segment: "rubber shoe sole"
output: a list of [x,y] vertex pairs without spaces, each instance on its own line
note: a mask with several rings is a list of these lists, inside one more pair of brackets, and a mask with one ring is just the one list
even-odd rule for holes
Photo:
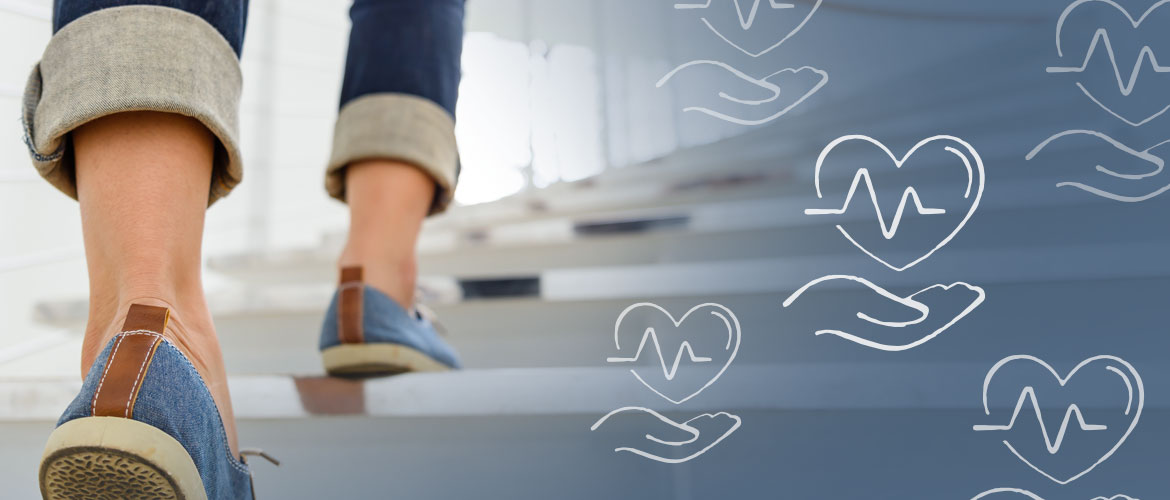
[[411,372],[430,372],[449,371],[451,368],[433,359],[429,356],[415,349],[403,345],[386,343],[376,343],[372,344],[345,344],[331,347],[322,351],[322,358],[326,372],[333,376],[355,378],[380,376]]
[[57,428],[50,436],[40,465],[39,478],[42,497],[47,500],[77,500],[153,499],[208,500],[196,466],[182,445],[168,434],[148,424],[120,417],[87,417],[70,421]]

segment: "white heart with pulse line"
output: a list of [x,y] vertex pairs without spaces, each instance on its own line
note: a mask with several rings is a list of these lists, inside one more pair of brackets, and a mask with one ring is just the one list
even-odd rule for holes
[[[727,359],[719,370],[699,387],[680,399],[669,397],[663,391],[649,383],[633,368],[629,371],[640,382],[657,395],[676,405],[687,401],[696,396],[716,381],[725,372],[737,355],[741,338],[740,323],[732,311],[723,305],[712,303],[705,303],[693,307],[677,320],[665,309],[653,303],[644,302],[631,305],[621,312],[615,323],[614,331],[615,347],[619,352],[623,351],[620,338],[620,331],[622,323],[629,313],[640,308],[649,308],[659,311],[672,322],[676,334],[684,321],[698,310],[712,309],[711,314],[720,319],[726,328],[727,339],[723,351],[727,353]],[[610,356],[607,361],[613,363],[633,363],[639,360],[643,352],[657,354],[667,382],[673,380],[679,369],[684,353],[690,354],[690,361],[713,361],[710,357],[696,355],[688,341],[683,340],[680,344],[672,366],[666,366],[669,362],[662,352],[657,333],[653,328],[646,328],[632,356]],[[718,332],[721,340],[723,332]]]
[[[946,141],[961,146],[963,150],[948,146],[944,148],[958,157],[966,169],[967,184],[963,199],[973,199],[967,213],[951,232],[921,256],[903,265],[895,265],[880,257],[873,251],[860,243],[839,223],[836,227],[846,239],[867,255],[895,271],[903,271],[923,261],[952,240],[973,216],[980,203],[985,183],[985,174],[983,162],[976,150],[968,143],[954,136],[938,135],[920,141],[899,159],[884,143],[864,135],[855,134],[841,137],[833,141],[823,149],[816,162],[814,174],[814,181],[817,197],[822,200],[824,196],[821,187],[821,173],[823,165],[828,156],[837,146],[850,141],[864,141],[876,146],[892,160],[896,168],[901,168],[910,157],[921,148],[937,141]],[[868,169],[862,168],[857,171],[841,209],[810,208],[803,211],[807,215],[840,215],[846,212],[861,182],[865,182],[884,236],[888,240],[894,237],[903,218],[903,212],[908,201],[913,199],[920,214],[924,215],[942,213],[942,210],[927,209],[923,207],[914,187],[906,187],[891,226],[887,228],[877,201],[876,192]]]
[[[1045,70],[1049,73],[1064,73],[1081,74],[1090,69],[1090,64],[1097,50],[1105,51],[1116,77],[1117,91],[1122,98],[1130,98],[1136,86],[1138,77],[1143,74],[1142,69],[1147,68],[1155,73],[1169,73],[1170,68],[1160,64],[1154,50],[1148,44],[1139,50],[1134,68],[1126,81],[1122,68],[1118,66],[1118,58],[1110,38],[1108,29],[1102,27],[1096,29],[1085,55],[1084,62],[1079,65],[1069,66],[1050,66]],[[1065,57],[1062,40],[1062,34],[1067,20],[1078,8],[1090,4],[1100,4],[1108,6],[1121,13],[1135,31],[1139,30],[1152,14],[1161,8],[1170,5],[1170,0],[1160,0],[1136,18],[1123,6],[1113,0],[1076,0],[1063,11],[1057,23],[1056,36],[1056,45],[1058,56]],[[1077,81],[1076,86],[1095,104],[1116,118],[1133,127],[1140,127],[1156,119],[1170,111],[1170,104],[1143,113],[1153,112],[1143,118],[1129,116],[1106,104],[1081,81]]]
[[[1123,379],[1128,393],[1127,404],[1123,415],[1132,416],[1130,424],[1114,445],[1098,459],[1084,470],[1065,479],[1059,479],[1039,467],[1023,456],[1007,439],[1002,443],[1020,460],[1034,470],[1056,483],[1064,485],[1076,480],[1088,473],[1112,456],[1124,443],[1137,426],[1144,407],[1144,387],[1141,377],[1133,366],[1124,360],[1115,356],[1105,355],[1096,356],[1082,361],[1063,377],[1049,364],[1038,358],[1027,355],[1014,355],[1000,360],[988,373],[983,384],[983,404],[986,416],[991,414],[988,398],[988,388],[992,380],[999,370],[1009,363],[1021,361],[1035,363],[1046,369],[1057,381],[1062,388],[1084,367],[1097,363],[1114,363],[1124,368],[1125,372],[1113,365],[1107,365],[1104,369],[1115,373]],[[1065,420],[1054,444],[1048,443],[1049,438],[1042,419],[1040,425],[1049,454],[1058,453],[1065,426],[1070,425],[1073,414],[1079,417],[1078,422],[1083,430],[1105,430],[1104,426],[1099,426],[1087,424],[1078,406],[1074,404],[1069,406],[1065,414]],[[1014,410],[1012,420],[1006,425],[973,425],[974,431],[1010,431],[1030,392],[1037,417],[1041,418],[1034,387],[1026,386],[1022,392]]]

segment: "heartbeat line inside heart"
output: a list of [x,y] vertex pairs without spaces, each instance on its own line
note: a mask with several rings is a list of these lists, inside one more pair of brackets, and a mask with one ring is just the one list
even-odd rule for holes
[[871,176],[867,168],[862,168],[857,171],[841,208],[837,209],[809,208],[803,212],[807,215],[837,215],[844,214],[848,209],[853,198],[862,182],[864,183],[874,207],[883,236],[888,240],[895,236],[902,221],[906,207],[912,201],[916,212],[921,215],[932,215],[945,214],[945,209],[924,207],[916,190],[912,187],[907,187],[904,191],[895,213],[889,226],[887,225],[879,204]]
[[[759,7],[763,0],[753,0],[752,6],[745,16],[739,0],[733,0],[740,23],[741,27],[745,30],[750,29],[753,25],[758,12]],[[710,7],[713,0],[708,0],[704,3],[698,3],[688,4],[680,3],[674,5],[675,9],[705,9]],[[775,0],[768,0],[769,6],[773,9],[794,9],[796,4],[779,2]]]
[[685,352],[691,362],[698,363],[703,363],[712,361],[711,357],[700,357],[696,356],[689,342],[683,341],[680,346],[674,359],[673,364],[669,367],[663,355],[659,340],[653,327],[647,328],[633,357],[610,357],[606,360],[613,363],[622,362],[634,362],[638,361],[648,341],[652,343],[657,355],[663,371],[664,377],[668,380],[673,380],[681,363]]
[[1170,73],[1170,66],[1161,66],[1151,46],[1143,46],[1127,81],[1123,75],[1118,63],[1116,54],[1112,46],[1108,32],[1104,27],[1097,30],[1087,52],[1082,66],[1064,67],[1055,66],[1046,68],[1047,73],[1080,73],[1086,71],[1091,61],[1100,46],[1105,52],[1112,66],[1120,92],[1125,96],[1129,96],[1133,91],[1143,68],[1147,60],[1152,70],[1158,73]]
[[988,431],[1011,430],[1023,409],[1025,403],[1030,402],[1037,418],[1046,448],[1050,454],[1055,454],[1059,451],[1071,420],[1075,415],[1079,428],[1084,431],[1097,431],[1106,430],[1108,426],[1102,425],[1087,424],[1081,411],[1076,404],[1071,404],[1066,411],[1054,441],[1050,440],[1048,432],[1044,422],[1038,401],[1033,387],[1029,386],[1022,391],[1008,424],[1004,425],[973,425],[973,431]]

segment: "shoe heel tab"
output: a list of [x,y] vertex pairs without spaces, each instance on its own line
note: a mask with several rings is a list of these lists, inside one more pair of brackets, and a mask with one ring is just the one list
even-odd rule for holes
[[122,330],[123,332],[140,331],[144,331],[153,332],[159,334],[163,333],[169,321],[169,308],[136,304],[132,304],[129,308]]
[[339,291],[338,316],[337,320],[338,336],[341,343],[346,344],[364,344],[363,314],[364,290],[362,283],[362,266],[342,267],[341,271]]
[[360,266],[351,266],[341,268],[339,284],[344,284],[356,282],[362,282],[363,278],[363,268]]
[[133,410],[140,389],[154,355],[163,338],[162,334],[169,320],[169,308],[132,304],[129,310],[121,333],[115,337],[114,346],[106,362],[91,404],[91,414],[95,416],[120,417],[129,419],[133,418]]

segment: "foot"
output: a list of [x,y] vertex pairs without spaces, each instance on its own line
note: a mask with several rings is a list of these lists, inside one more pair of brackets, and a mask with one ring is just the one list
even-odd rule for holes
[[381,291],[364,283],[362,267],[351,267],[342,269],[340,284],[324,320],[320,342],[325,369],[329,374],[340,376],[371,376],[420,371],[440,371],[460,368],[460,363],[454,350],[441,338],[432,322],[414,309],[407,309]]
[[[91,298],[90,320],[82,347],[82,373],[85,377],[102,352],[123,329],[131,304],[166,308],[169,312],[169,319],[159,333],[184,355],[197,371],[215,403],[224,426],[229,447],[233,456],[239,456],[237,436],[224,362],[210,313],[201,294],[194,294],[181,300],[156,298],[161,294],[150,296],[137,296],[143,294],[124,294],[136,297],[106,301],[99,297]],[[116,306],[103,307],[103,303],[116,303]]]
[[42,496],[48,499],[90,497],[145,498],[252,498],[252,482],[249,468],[230,447],[218,405],[191,360],[173,341],[174,333],[163,335],[172,328],[169,308],[135,304],[129,307],[118,333],[97,353],[87,373],[80,392],[63,414],[46,447],[39,474]]

